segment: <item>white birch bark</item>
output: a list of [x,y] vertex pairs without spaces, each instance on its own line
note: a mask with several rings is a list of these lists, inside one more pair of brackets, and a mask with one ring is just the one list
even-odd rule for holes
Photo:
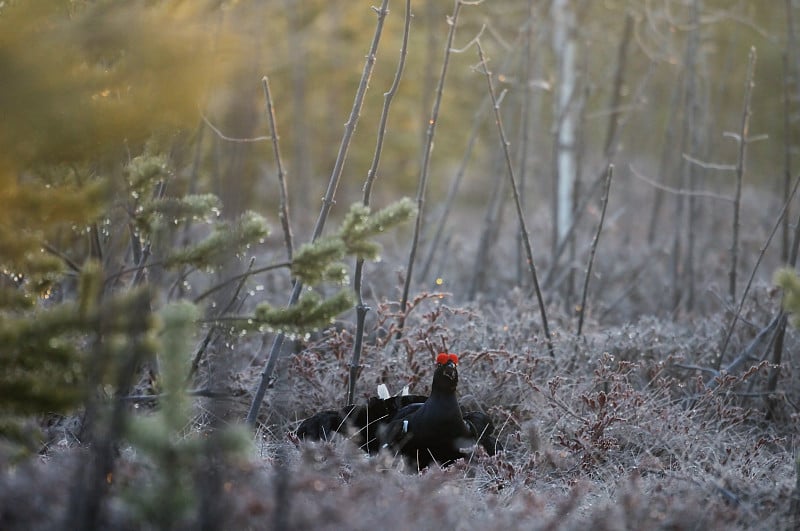
[[572,222],[572,195],[577,168],[576,137],[578,110],[574,104],[577,87],[577,66],[576,62],[577,48],[575,25],[576,21],[571,0],[554,0],[552,9],[553,23],[553,48],[558,60],[558,80],[556,88],[555,116],[557,120],[556,140],[557,144],[555,152],[557,177],[556,197],[556,230],[557,244],[563,240]]

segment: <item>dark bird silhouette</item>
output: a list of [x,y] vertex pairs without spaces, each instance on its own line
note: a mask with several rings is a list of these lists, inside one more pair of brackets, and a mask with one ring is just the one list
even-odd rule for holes
[[456,394],[458,382],[458,357],[454,354],[441,353],[437,357],[430,396],[417,395],[397,396],[386,399],[376,397],[370,398],[366,406],[347,406],[338,411],[334,410],[323,411],[303,421],[297,429],[297,438],[309,440],[327,440],[335,433],[350,434],[353,440],[366,451],[375,454],[383,447],[405,456],[411,466],[422,469],[435,462],[445,466],[460,458],[470,455],[472,447],[477,443],[482,445],[489,455],[494,455],[500,447],[493,436],[494,426],[487,414],[478,411],[464,412],[458,402]]

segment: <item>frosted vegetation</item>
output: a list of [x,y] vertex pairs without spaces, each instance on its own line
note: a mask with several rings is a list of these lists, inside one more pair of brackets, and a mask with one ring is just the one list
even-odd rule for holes
[[[795,529],[800,526],[798,324],[800,305],[797,153],[800,64],[796,0],[699,0],[639,1],[529,0],[428,2],[214,1],[6,0],[0,8],[0,529]],[[301,421],[319,411],[366,403],[382,384],[392,393],[428,394],[438,352],[458,353],[458,397],[462,407],[491,416],[503,451],[491,456],[482,448],[449,466],[417,470],[389,451],[368,457],[344,433],[327,442],[300,441],[295,432]]]

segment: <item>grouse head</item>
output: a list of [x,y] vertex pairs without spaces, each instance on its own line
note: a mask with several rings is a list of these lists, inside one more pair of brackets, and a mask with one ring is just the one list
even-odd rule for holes
[[434,373],[432,384],[431,394],[444,393],[455,393],[458,382],[458,370],[457,372],[458,356],[455,354],[441,353],[437,355],[436,366]]

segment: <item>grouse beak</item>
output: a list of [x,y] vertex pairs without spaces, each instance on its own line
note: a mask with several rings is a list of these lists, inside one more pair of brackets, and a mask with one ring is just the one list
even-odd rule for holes
[[448,361],[445,365],[443,369],[443,375],[454,383],[458,383],[458,374],[456,365],[452,361]]

